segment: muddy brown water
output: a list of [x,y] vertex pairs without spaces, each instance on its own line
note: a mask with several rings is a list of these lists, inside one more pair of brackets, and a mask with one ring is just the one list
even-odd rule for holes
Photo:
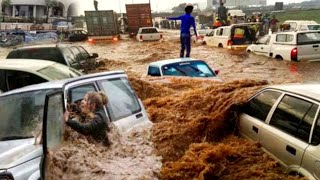
[[[125,70],[136,93],[142,99],[151,120],[154,124],[153,127],[141,127],[125,134],[120,134],[115,130],[109,133],[112,143],[111,147],[105,147],[69,129],[66,133],[66,141],[60,149],[50,154],[49,173],[49,179],[219,179],[292,179],[283,173],[280,165],[264,153],[257,143],[235,137],[236,127],[236,118],[242,103],[246,101],[248,97],[267,84],[301,82],[317,82],[320,78],[318,69],[320,64],[316,62],[303,62],[295,63],[284,61],[278,61],[244,52],[197,45],[193,45],[191,56],[205,61],[213,68],[220,70],[223,83],[185,78],[173,78],[165,82],[159,81],[159,78],[151,78],[146,76],[148,63],[163,59],[177,58],[179,51],[179,38],[177,32],[169,31],[164,34],[165,41],[140,43],[128,39],[113,43],[106,42],[93,45],[85,43],[74,43],[83,46],[90,52],[99,53],[99,58],[105,64],[92,72],[115,70]],[[11,49],[7,48],[0,51],[0,58],[4,58]]]

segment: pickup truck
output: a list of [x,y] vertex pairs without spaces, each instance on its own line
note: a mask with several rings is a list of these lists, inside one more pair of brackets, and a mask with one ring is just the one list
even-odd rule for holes
[[278,60],[299,61],[304,61],[308,60],[311,61],[315,61],[320,60],[320,31],[302,31],[298,32],[282,32],[274,34],[264,36],[259,39],[253,44],[247,47],[247,52],[253,52],[257,54],[263,55],[274,58]]
[[316,23],[318,22],[313,21],[297,20],[287,20],[281,25],[283,26],[288,25],[289,29],[285,30],[285,29],[282,30],[286,31],[305,31],[316,30],[320,30],[320,24]]

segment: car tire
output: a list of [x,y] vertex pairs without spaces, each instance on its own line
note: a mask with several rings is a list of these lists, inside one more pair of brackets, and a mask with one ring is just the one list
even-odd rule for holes
[[283,59],[283,57],[279,55],[276,55],[275,59],[279,61],[282,61]]
[[250,53],[251,53],[251,50],[248,49],[247,52]]
[[203,45],[207,45],[206,41],[203,41],[202,45],[203,43]]
[[219,48],[223,48],[223,45],[221,44],[218,45]]

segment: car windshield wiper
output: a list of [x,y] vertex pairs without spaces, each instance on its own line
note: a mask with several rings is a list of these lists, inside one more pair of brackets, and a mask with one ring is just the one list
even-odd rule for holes
[[12,140],[21,139],[26,139],[35,137],[33,136],[7,136],[9,137],[4,137],[0,138],[0,141]]
[[195,67],[191,66],[190,67],[198,72],[203,74],[207,77],[210,77],[202,71]]

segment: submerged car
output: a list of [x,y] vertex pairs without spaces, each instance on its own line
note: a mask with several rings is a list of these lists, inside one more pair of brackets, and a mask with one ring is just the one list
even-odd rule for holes
[[22,59],[16,59],[8,60],[0,60],[0,91],[4,92],[19,88],[26,86],[55,80],[59,80],[76,77],[83,75],[80,71],[56,62],[42,60]]
[[221,80],[217,75],[219,74],[219,70],[213,70],[202,60],[193,59],[189,58],[180,58],[178,59],[172,59],[159,61],[149,64],[148,69],[148,75],[151,76],[183,76],[196,77],[209,78],[214,79]]
[[320,179],[320,107],[320,84],[292,84],[290,85],[276,85],[264,88],[253,96],[248,102],[244,108],[244,112],[240,115],[239,130],[242,136],[259,142],[265,151],[281,163],[286,169],[288,174],[293,175],[299,175],[311,179]]
[[80,41],[84,41],[88,40],[88,35],[87,31],[86,31],[82,29],[75,29],[71,30],[68,36],[68,40],[71,42]]
[[57,62],[79,70],[88,71],[88,64],[95,64],[98,56],[96,53],[90,54],[81,46],[70,45],[64,44],[52,44],[50,45],[42,45],[30,46],[22,47],[14,49],[7,55],[6,59],[36,59],[47,60]]
[[163,37],[163,35],[156,29],[158,28],[150,27],[143,27],[138,30],[138,34],[136,36],[137,41],[141,42],[144,41],[157,41],[162,39]]
[[[141,100],[137,97],[126,76],[123,71],[115,71],[92,74],[69,79],[39,84],[18,89],[7,92],[0,95],[0,114],[1,118],[0,125],[0,179],[8,178],[6,179],[25,180],[38,174],[40,161],[42,159],[41,165],[45,168],[47,152],[57,150],[64,141],[63,136],[65,125],[63,119],[63,115],[68,103],[74,103],[80,101],[88,91],[102,91],[108,96],[108,103],[105,107],[105,112],[109,122],[113,124],[119,129],[120,133],[128,131],[136,126],[147,124],[152,124],[148,117]],[[45,157],[41,158],[42,154]]]

